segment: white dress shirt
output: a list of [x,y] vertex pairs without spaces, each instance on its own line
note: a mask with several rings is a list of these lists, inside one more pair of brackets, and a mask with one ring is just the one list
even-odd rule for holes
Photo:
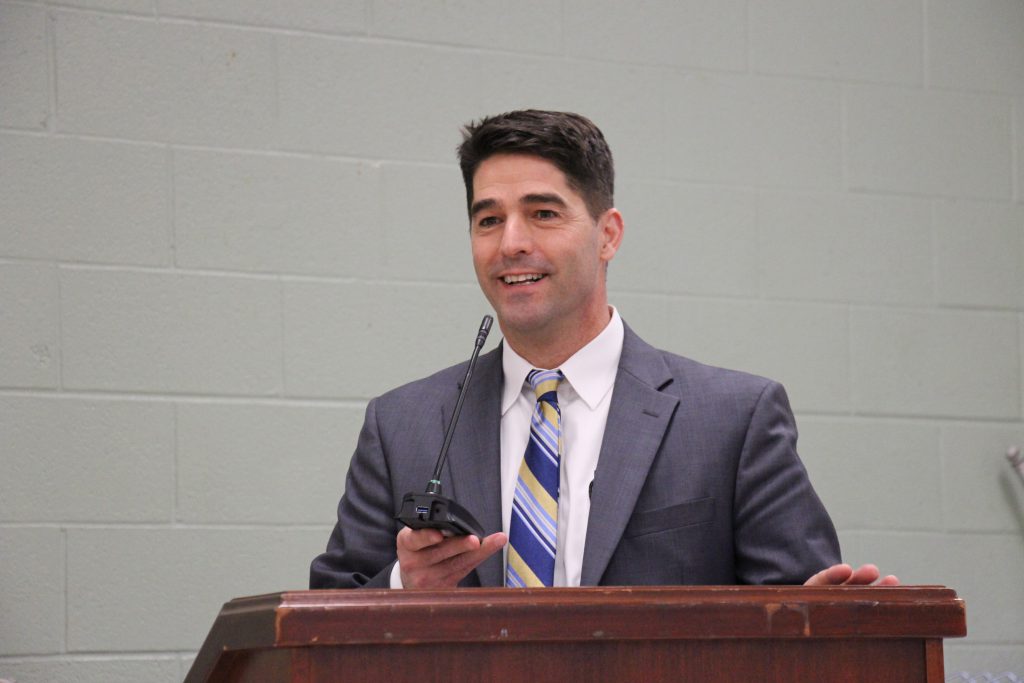
[[[613,307],[611,320],[603,331],[559,367],[565,378],[557,389],[561,420],[563,453],[561,457],[554,586],[579,586],[590,505],[590,486],[593,481],[603,439],[624,336],[623,323]],[[525,378],[534,367],[505,343],[503,351],[503,370],[504,378],[500,435],[503,530],[508,534],[517,477],[529,439],[530,421],[536,402],[535,392]],[[507,560],[507,546],[503,551]]]
[[[565,378],[558,387],[557,394],[560,407],[563,451],[560,463],[560,481],[554,586],[579,586],[590,505],[590,490],[599,457],[623,344],[624,328],[618,312],[611,306],[611,320],[602,332],[559,367]],[[530,421],[536,402],[535,393],[525,378],[534,367],[503,341],[503,387],[500,429],[502,513],[503,532],[509,532],[514,493],[520,467],[529,438]],[[399,563],[395,562],[390,578],[391,588],[402,588]],[[507,545],[502,551],[507,563]]]

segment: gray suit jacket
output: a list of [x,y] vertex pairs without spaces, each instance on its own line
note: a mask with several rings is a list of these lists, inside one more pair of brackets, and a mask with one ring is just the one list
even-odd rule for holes
[[[628,585],[801,583],[816,571],[840,561],[839,545],[831,521],[812,487],[796,452],[796,428],[784,389],[771,380],[706,365],[650,347],[626,326],[623,349],[593,486],[581,581],[582,585]],[[389,392],[370,402],[326,552],[311,563],[311,588],[388,587],[399,525],[393,518],[405,493],[422,491],[430,477],[466,371],[465,362]],[[500,402],[502,378],[501,347],[480,357],[442,475],[444,492],[471,512],[489,534],[501,530],[500,467]],[[496,553],[461,582],[468,586],[502,586],[502,553]]]

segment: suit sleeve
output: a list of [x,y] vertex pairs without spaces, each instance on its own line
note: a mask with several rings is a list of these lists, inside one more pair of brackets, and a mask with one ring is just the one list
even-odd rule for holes
[[769,382],[755,404],[738,465],[734,506],[735,565],[738,582],[749,584],[801,584],[819,570],[840,562],[839,544],[832,521],[811,485],[806,471],[796,452],[797,429],[785,390],[778,383]]
[[364,421],[346,480],[345,491],[338,505],[338,519],[328,542],[326,551],[314,559],[310,568],[310,589],[328,588],[389,587],[391,569],[396,561],[396,537],[399,527],[394,518],[396,504],[392,493],[391,476],[383,450],[377,418],[377,398],[368,404]]

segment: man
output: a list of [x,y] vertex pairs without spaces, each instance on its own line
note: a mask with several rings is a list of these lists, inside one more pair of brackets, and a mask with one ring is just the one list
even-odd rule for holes
[[[466,187],[472,254],[479,285],[495,311],[504,339],[499,348],[481,357],[442,475],[445,491],[479,519],[486,536],[444,537],[438,530],[402,528],[393,518],[404,493],[421,490],[430,475],[466,369],[464,363],[371,400],[327,550],[311,564],[311,587],[407,587],[753,583],[864,584],[878,581],[878,570],[870,564],[855,570],[841,563],[835,531],[796,454],[796,429],[784,390],[771,380],[708,366],[649,347],[627,326],[607,301],[606,270],[622,242],[625,221],[613,204],[614,174],[611,153],[599,129],[582,115],[520,110],[468,125],[458,153]],[[878,583],[899,583],[890,575]]]

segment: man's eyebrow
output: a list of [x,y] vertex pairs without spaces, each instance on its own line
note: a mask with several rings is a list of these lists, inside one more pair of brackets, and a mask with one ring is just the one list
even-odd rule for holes
[[525,195],[520,198],[519,202],[524,205],[531,204],[553,204],[562,207],[567,207],[567,203],[560,195],[553,193],[534,193]]
[[[568,207],[567,203],[559,194],[553,193],[532,193],[522,196],[519,200],[520,205],[541,204],[550,204],[562,207]],[[497,207],[499,203],[496,199],[491,198],[487,198],[476,201],[471,205],[470,216],[475,216],[477,213]]]
[[492,208],[497,205],[497,200],[488,198],[490,199],[483,199],[475,202],[471,205],[470,216],[473,216],[482,211]]

